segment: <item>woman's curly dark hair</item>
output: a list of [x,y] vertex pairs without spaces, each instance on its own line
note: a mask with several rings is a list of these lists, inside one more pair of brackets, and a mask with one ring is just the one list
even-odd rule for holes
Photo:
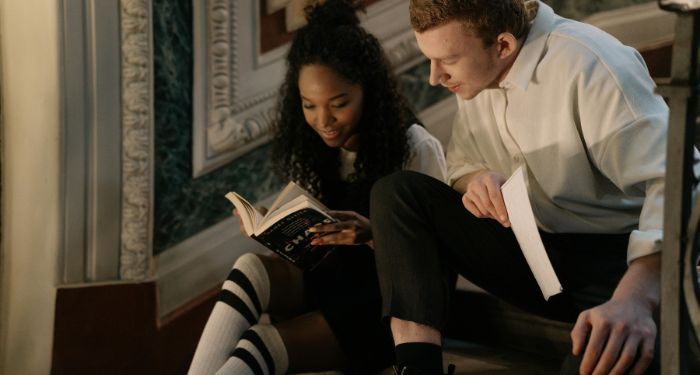
[[296,181],[328,204],[340,181],[339,170],[339,150],[326,145],[315,131],[305,122],[298,84],[300,68],[307,65],[318,64],[329,68],[352,83],[361,85],[364,94],[362,116],[358,125],[359,139],[359,148],[354,166],[356,171],[350,180],[369,195],[369,188],[379,178],[401,168],[409,153],[406,130],[417,119],[399,92],[390,65],[377,39],[360,26],[356,11],[363,8],[354,1],[346,0],[327,0],[321,5],[306,7],[307,25],[297,31],[287,57],[287,72],[280,93],[279,110],[272,150],[273,159],[278,170],[284,177]]

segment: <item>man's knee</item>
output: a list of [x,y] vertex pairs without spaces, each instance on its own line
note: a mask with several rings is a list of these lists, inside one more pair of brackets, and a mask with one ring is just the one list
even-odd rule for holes
[[374,214],[374,209],[381,209],[381,207],[393,207],[396,203],[401,202],[416,196],[416,194],[421,194],[422,189],[421,186],[429,177],[419,173],[411,171],[399,171],[383,177],[376,182],[372,188],[371,193],[371,210]]

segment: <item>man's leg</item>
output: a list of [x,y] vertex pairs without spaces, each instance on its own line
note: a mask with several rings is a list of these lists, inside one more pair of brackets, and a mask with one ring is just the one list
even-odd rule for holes
[[390,325],[395,344],[395,351],[398,369],[408,368],[417,369],[427,374],[442,374],[442,361],[441,332],[430,326],[409,321],[397,318],[390,318]]
[[[383,300],[383,315],[390,318],[397,351],[397,363],[402,366],[402,361],[426,368],[432,374],[441,363],[440,358],[430,360],[432,364],[415,364],[416,359],[435,357],[427,353],[440,351],[440,332],[446,321],[450,294],[453,287],[450,276],[451,270],[459,272],[477,284],[520,305],[530,305],[531,310],[539,311],[547,308],[532,274],[523,257],[512,231],[493,220],[475,218],[462,205],[460,195],[447,185],[424,175],[412,172],[398,172],[382,179],[375,184],[371,198],[371,216],[379,277]],[[423,351],[423,355],[416,354],[416,350]]]

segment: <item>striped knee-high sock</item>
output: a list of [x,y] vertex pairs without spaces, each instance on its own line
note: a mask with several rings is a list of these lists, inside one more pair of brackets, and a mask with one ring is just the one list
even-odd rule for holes
[[279,375],[286,374],[288,367],[288,358],[286,349],[282,340],[276,328],[271,325],[255,325],[245,332],[238,343],[231,356],[221,369],[215,374],[220,375]]
[[244,331],[258,322],[260,315],[268,308],[270,283],[268,275],[261,260],[255,254],[243,254],[235,263],[233,268],[223,286],[218,299],[206,324],[194,355],[188,374],[193,375],[207,375],[214,374],[228,359],[233,349]]

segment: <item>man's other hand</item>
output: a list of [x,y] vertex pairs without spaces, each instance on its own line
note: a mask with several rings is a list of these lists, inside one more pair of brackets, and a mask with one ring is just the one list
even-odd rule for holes
[[582,312],[579,317],[571,333],[573,347],[572,353],[578,356],[583,355],[579,372],[584,375],[593,374],[643,374],[653,360],[657,327],[654,317],[658,310],[660,287],[660,253],[655,253],[632,261],[610,300],[603,304]]

